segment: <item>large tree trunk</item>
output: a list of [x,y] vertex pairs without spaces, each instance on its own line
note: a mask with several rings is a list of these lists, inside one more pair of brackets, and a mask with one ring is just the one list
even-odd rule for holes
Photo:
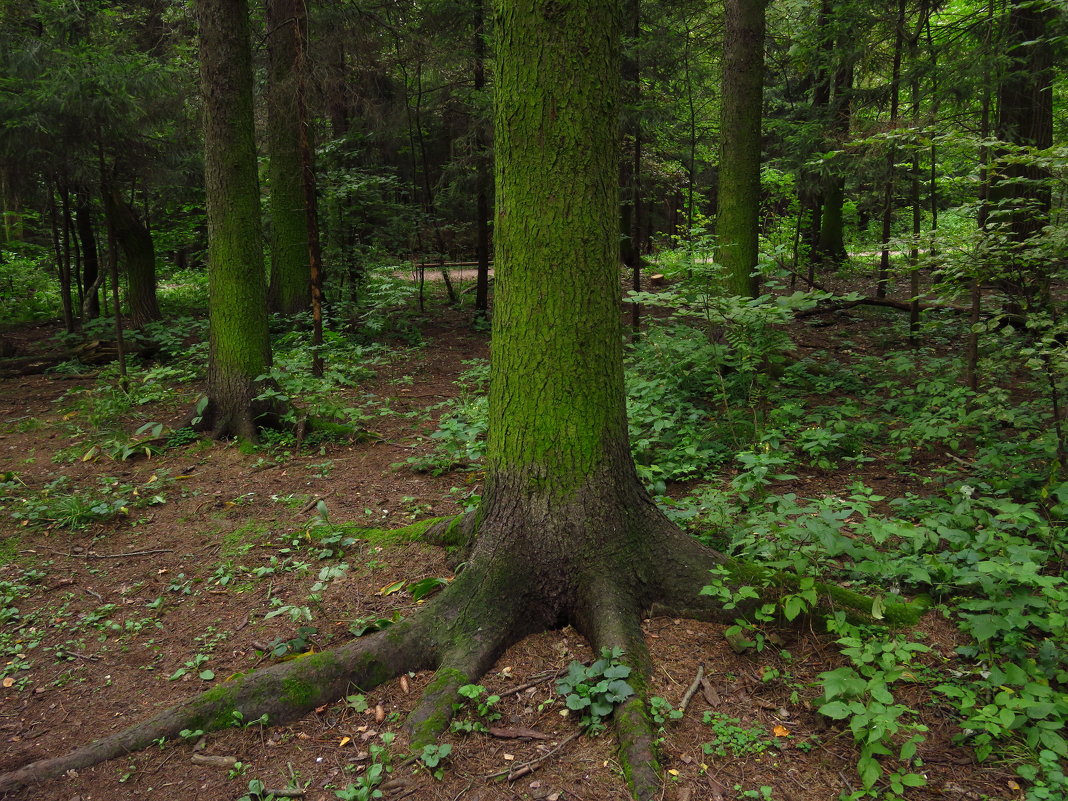
[[730,293],[755,297],[759,289],[754,273],[758,258],[762,106],[765,16],[766,0],[726,0],[725,13],[726,29],[722,87],[721,146],[719,168],[717,224],[718,260],[724,267]]
[[128,280],[128,301],[130,309],[132,327],[137,328],[162,317],[156,297],[156,273],[154,244],[150,233],[115,185],[109,185],[104,192],[105,209],[124,257]]
[[267,0],[268,51],[268,113],[267,142],[270,159],[268,173],[271,232],[271,264],[268,303],[271,311],[289,315],[308,309],[311,301],[309,277],[308,221],[305,209],[306,201],[302,181],[300,138],[298,55],[298,37],[306,37],[307,18],[303,10],[304,0]]
[[254,132],[251,60],[246,0],[197,0],[197,12],[200,29],[201,86],[204,99],[204,154],[208,231],[210,342],[208,376],[208,403],[197,426],[219,437],[234,435],[255,441],[257,421],[270,407],[253,399],[259,394],[256,378],[268,371],[271,359],[266,310],[266,295],[260,225],[260,207]]

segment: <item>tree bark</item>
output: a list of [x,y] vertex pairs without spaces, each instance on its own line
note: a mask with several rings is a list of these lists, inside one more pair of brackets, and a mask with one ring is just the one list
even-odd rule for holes
[[[1042,150],[1053,145],[1053,45],[1050,39],[1052,24],[1059,12],[1052,3],[1029,0],[1011,0],[1006,20],[1003,47],[1009,59],[1006,71],[998,89],[998,113],[995,131],[998,139],[1013,145]],[[1014,253],[1005,253],[1006,261],[1014,262],[1017,278],[1002,280],[1002,287],[1010,296],[1010,305],[1023,310],[1048,302],[1049,282],[1045,263],[1039,263],[1026,252],[1049,222],[1052,195],[1049,170],[1041,165],[1025,161],[1000,165],[994,169],[990,190],[991,222],[1005,225]]]
[[[896,146],[891,142],[888,146],[885,181],[883,195],[882,226],[881,232],[882,246],[877,277],[876,297],[881,298],[886,296],[890,262],[890,241],[894,214],[894,200],[896,164]],[[892,71],[890,86],[890,126],[898,125],[901,62],[906,10],[906,0],[899,0],[896,18]]]
[[729,292],[754,298],[758,292],[757,278],[753,275],[758,259],[761,141],[765,16],[766,0],[725,0],[726,29],[722,87],[721,146],[719,166],[717,223],[718,259],[725,272]]
[[300,145],[301,129],[298,94],[299,90],[298,37],[307,37],[307,20],[303,6],[305,0],[267,0],[268,82],[268,108],[267,143],[269,155],[268,179],[271,228],[271,256],[268,304],[270,310],[287,316],[309,309],[311,301],[309,278],[309,236],[305,194],[302,183],[302,163]]
[[489,300],[489,221],[490,209],[489,198],[491,186],[490,163],[491,157],[482,101],[485,95],[486,80],[485,69],[486,53],[484,0],[473,0],[473,72],[475,96],[477,105],[471,115],[475,131],[474,157],[476,161],[476,218],[475,222],[477,271],[476,276],[475,321],[484,321],[488,318]]
[[67,333],[72,333],[75,329],[72,304],[69,263],[64,257],[64,248],[61,235],[61,222],[55,199],[55,193],[59,190],[58,179],[54,185],[48,185],[52,240],[56,263],[57,274],[60,285],[60,294],[64,326]]
[[86,193],[79,191],[76,202],[76,224],[82,252],[84,289],[82,307],[82,315],[84,319],[94,319],[100,316],[99,289],[103,274],[99,266],[99,259],[90,203]]
[[162,318],[156,295],[156,270],[154,244],[151,235],[134,210],[121,194],[117,186],[109,184],[103,193],[105,210],[125,259],[128,282],[128,301],[130,308],[132,328],[139,328],[149,322]]
[[[822,223],[817,248],[819,258],[833,265],[841,265],[846,261],[847,255],[844,240],[844,225],[843,208],[845,197],[845,177],[835,172],[824,179]],[[829,128],[830,148],[841,148],[849,137],[851,120],[850,95],[853,82],[853,64],[843,62],[834,72],[833,97],[829,105],[832,119]]]
[[246,0],[197,0],[205,152],[204,156],[208,230],[209,287],[209,329],[208,404],[197,427],[218,436],[237,436],[255,442],[257,423],[272,422],[261,418],[272,410],[269,404],[253,401],[260,392],[256,379],[270,368],[271,356],[268,334],[253,115],[252,75]]

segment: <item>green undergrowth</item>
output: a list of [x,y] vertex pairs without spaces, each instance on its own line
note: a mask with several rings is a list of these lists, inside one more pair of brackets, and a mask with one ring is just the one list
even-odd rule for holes
[[[961,315],[940,311],[925,315],[918,346],[908,346],[907,318],[896,310],[857,307],[849,313],[876,322],[878,334],[833,333],[827,351],[797,348],[790,335],[795,313],[832,300],[827,294],[783,291],[754,300],[715,296],[715,267],[691,260],[673,272],[668,289],[631,297],[645,305],[659,305],[665,316],[648,320],[639,340],[628,346],[627,383],[632,451],[641,477],[669,517],[732,558],[722,575],[710,575],[707,591],[730,605],[751,609],[756,598],[775,597],[736,623],[731,642],[742,648],[773,647],[775,626],[818,611],[848,665],[821,678],[822,710],[857,736],[859,789],[849,798],[898,798],[924,781],[920,756],[925,734],[917,712],[898,701],[898,688],[920,676],[930,703],[951,707],[960,724],[959,741],[974,746],[981,760],[1010,754],[1031,801],[1064,797],[1068,790],[1062,771],[1068,748],[1061,732],[1068,724],[1068,588],[1064,576],[1068,543],[1068,484],[1060,464],[1054,411],[1068,388],[1068,371],[1056,343],[1064,324],[1035,313],[1025,329],[991,319],[981,325],[980,391],[964,386]],[[431,454],[408,460],[413,468],[438,472],[478,466],[485,450],[484,363],[475,363],[461,379],[459,398],[443,404]],[[908,629],[923,612],[948,617],[960,630],[953,659],[941,665]],[[901,497],[885,496],[864,481],[876,470],[914,489]],[[801,476],[829,487],[808,497],[790,486]],[[690,480],[687,494],[667,493],[670,484]]]

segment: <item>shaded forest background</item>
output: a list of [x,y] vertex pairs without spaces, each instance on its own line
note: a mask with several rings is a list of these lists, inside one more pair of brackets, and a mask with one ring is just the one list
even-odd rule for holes
[[[776,608],[740,618],[715,656],[724,682],[705,694],[706,718],[670,728],[675,696],[655,708],[673,774],[710,797],[797,798],[929,797],[1064,798],[1068,672],[1064,518],[1068,515],[1065,286],[1066,97],[1064,6],[1042,0],[874,3],[852,0],[697,3],[627,3],[619,147],[621,335],[626,338],[631,447],[640,478],[668,516],[706,544],[801,578]],[[17,738],[48,720],[51,693],[83,682],[72,664],[112,658],[218,593],[220,606],[196,613],[243,644],[228,660],[188,631],[152,658],[175,681],[211,682],[252,659],[283,659],[390,624],[451,580],[453,565],[431,560],[417,577],[388,568],[416,558],[384,529],[477,506],[485,454],[488,321],[492,313],[494,39],[491,10],[476,2],[255,4],[251,10],[256,129],[272,357],[257,401],[284,404],[282,425],[239,445],[198,443],[207,362],[208,250],[195,12],[189,2],[40,2],[0,4],[0,317],[0,368],[5,394],[0,610],[3,689],[23,704]],[[72,560],[146,551],[146,565],[117,568],[111,593],[125,597],[161,551],[200,548],[152,527],[159,524],[226,536],[209,562],[169,560],[132,615],[81,596],[72,640],[52,599],[50,547]],[[816,584],[852,588],[876,599],[866,625],[840,617],[786,648],[778,624],[812,607]],[[376,745],[327,784],[369,794],[387,779],[388,750]],[[822,783],[783,789],[769,766],[746,778],[747,736]],[[485,763],[430,783],[450,752],[428,751],[413,772],[421,793],[452,798]],[[900,632],[880,624],[899,593],[932,604],[942,622]],[[386,477],[362,488],[376,503],[314,485],[357,465]],[[466,740],[495,722],[481,687],[453,738],[458,762]],[[349,701],[320,732],[353,726],[403,698]],[[774,578],[739,589],[712,575],[706,593],[740,605]],[[737,77],[761,75],[758,106],[729,106]],[[355,574],[370,608],[332,616]],[[757,50],[733,51],[742,17],[765,28]],[[720,708],[713,699],[763,693],[775,709]],[[752,206],[728,165],[753,163]],[[531,676],[554,652],[545,645],[524,663]],[[751,233],[758,249],[740,260],[734,246]],[[835,769],[807,761],[813,750],[833,754]],[[276,528],[279,502],[300,522]],[[260,480],[300,470],[303,484]],[[116,776],[95,776],[84,787],[114,787]],[[242,595],[269,582],[265,600]]]

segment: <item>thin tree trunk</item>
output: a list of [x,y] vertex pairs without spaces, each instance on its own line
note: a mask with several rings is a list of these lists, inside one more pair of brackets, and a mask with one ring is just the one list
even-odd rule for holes
[[[882,226],[881,232],[882,246],[877,280],[876,297],[881,299],[886,296],[890,265],[890,243],[894,214],[894,198],[896,163],[896,146],[892,141],[888,146],[886,169],[887,173],[884,184]],[[890,126],[897,126],[899,110],[900,78],[906,7],[906,0],[899,0],[896,22],[892,74],[890,86]]]
[[[908,258],[910,274],[910,293],[909,338],[910,344],[914,347],[919,346],[919,326],[920,314],[919,291],[919,243],[922,219],[920,158],[918,146],[913,145],[913,151],[910,181],[910,199],[912,215],[912,235]],[[919,12],[920,20],[915,33],[910,39],[909,50],[912,75],[910,85],[913,134],[918,136],[920,123],[920,83],[918,57],[918,43],[927,12],[926,3],[922,1]]]
[[54,194],[58,191],[58,180],[48,187],[52,238],[56,264],[56,272],[60,286],[60,294],[64,326],[67,333],[74,333],[74,324],[70,286],[70,278],[64,258],[63,247],[61,239],[61,221]]
[[474,158],[476,162],[476,219],[475,223],[477,272],[476,282],[475,321],[484,321],[488,318],[489,256],[489,226],[490,156],[486,122],[481,107],[481,102],[486,90],[485,64],[486,56],[484,0],[472,0],[474,11],[474,32],[473,37],[474,59],[473,69],[475,98],[477,105],[472,114],[472,123],[475,127]]
[[74,330],[78,322],[74,315],[73,291],[75,287],[77,275],[72,268],[73,231],[69,184],[65,175],[61,185],[62,237],[63,246],[62,261],[63,259],[62,270],[65,296],[65,309],[70,308],[71,322],[71,327],[68,332]]
[[99,288],[104,272],[100,270],[96,238],[93,223],[91,206],[86,193],[79,191],[76,202],[76,224],[82,252],[84,292],[82,302],[82,315],[84,319],[94,319],[100,316]]
[[306,82],[311,70],[308,61],[307,24],[305,0],[291,0],[293,21],[290,33],[295,41],[294,56],[294,68],[297,78],[297,115],[299,134],[299,147],[304,195],[304,207],[306,215],[307,251],[311,290],[311,303],[313,322],[313,355],[312,374],[322,378],[324,365],[322,353],[323,337],[322,312],[322,268],[314,153],[310,139],[310,122],[306,100]]
[[128,387],[128,380],[125,350],[124,333],[119,293],[118,266],[118,239],[113,222],[109,217],[107,226],[108,248],[107,246],[108,264],[111,280],[112,305],[117,354],[117,362],[119,366],[119,387],[125,391]]
[[[992,95],[990,70],[984,73],[980,126],[979,171],[979,203],[977,213],[977,225],[981,237],[987,231],[989,217],[990,177],[990,149],[986,143],[990,136]],[[969,328],[966,345],[964,377],[966,386],[974,392],[978,392],[979,382],[978,362],[979,358],[979,342],[978,325],[981,319],[982,283],[978,276],[974,276],[970,282],[970,309]],[[995,0],[988,0],[985,31],[984,56],[991,59],[995,8]]]
[[[844,239],[844,220],[843,207],[845,199],[845,179],[843,175],[835,173],[828,176],[824,182],[822,215],[817,254],[821,261],[826,261],[833,265],[842,265],[847,257]],[[833,93],[829,106],[832,117],[830,126],[831,148],[840,149],[849,137],[851,122],[850,94],[852,90],[854,71],[852,63],[841,63],[834,72]],[[839,48],[844,54],[845,46]]]

